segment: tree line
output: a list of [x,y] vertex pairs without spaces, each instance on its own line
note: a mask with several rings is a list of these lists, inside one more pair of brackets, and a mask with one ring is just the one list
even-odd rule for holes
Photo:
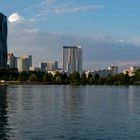
[[33,71],[25,72],[27,71],[20,72],[19,73],[17,68],[0,68],[0,80],[11,81],[29,81],[44,82],[47,84],[63,84],[82,85],[140,85],[140,70],[136,70],[133,76],[130,76],[127,74],[120,73],[115,75],[111,75],[111,74],[104,78],[101,77],[97,74],[96,73],[93,77],[92,73],[90,73],[87,75],[83,72],[84,73],[80,74],[76,71],[70,74],[57,72],[55,74],[39,71]]

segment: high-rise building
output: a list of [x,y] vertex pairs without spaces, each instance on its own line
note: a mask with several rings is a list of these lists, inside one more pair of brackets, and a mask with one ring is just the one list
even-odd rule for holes
[[8,59],[7,63],[10,68],[16,68],[17,66],[17,59],[14,55],[13,53],[8,53]]
[[30,55],[28,56],[22,56],[17,58],[17,67],[19,72],[25,71],[29,71],[30,67],[32,67],[32,56]]
[[63,46],[63,70],[66,72],[73,73],[71,72],[78,71],[80,74],[82,71],[82,50],[81,46]]
[[0,67],[4,67],[7,66],[7,17],[1,13],[0,14]]

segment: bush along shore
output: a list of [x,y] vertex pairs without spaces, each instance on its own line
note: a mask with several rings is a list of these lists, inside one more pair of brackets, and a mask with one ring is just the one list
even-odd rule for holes
[[140,70],[136,70],[133,76],[130,77],[128,74],[124,74],[122,73],[114,75],[108,75],[107,77],[103,78],[102,78],[97,74],[96,74],[93,76],[90,72],[87,76],[85,73],[83,73],[81,75],[77,72],[76,71],[68,75],[66,74],[68,73],[61,73],[57,72],[53,75],[50,73],[38,71],[39,72],[33,71],[25,72],[18,72],[18,69],[16,68],[0,68],[0,80],[2,85],[3,83],[10,84],[62,84],[81,85],[140,85]]

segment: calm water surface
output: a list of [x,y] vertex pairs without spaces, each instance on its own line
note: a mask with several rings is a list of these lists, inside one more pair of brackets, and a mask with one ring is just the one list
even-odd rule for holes
[[140,87],[134,86],[127,86],[129,87],[121,86],[50,86],[42,85],[38,86],[34,85],[13,85],[15,86],[0,87],[0,140],[140,140]]

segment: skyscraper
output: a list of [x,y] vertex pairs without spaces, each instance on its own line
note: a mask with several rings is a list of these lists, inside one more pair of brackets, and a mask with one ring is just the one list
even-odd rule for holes
[[17,58],[17,67],[19,72],[26,71],[28,72],[30,69],[31,66],[32,68],[32,56],[31,55],[27,56],[23,56],[25,55],[22,56]]
[[63,70],[67,72],[71,73],[75,71],[78,71],[80,74],[82,71],[82,50],[81,46],[63,46]]
[[5,67],[7,64],[7,17],[1,13],[0,14],[0,67]]
[[7,63],[10,68],[16,68],[17,66],[17,59],[14,55],[13,53],[8,53],[8,58]]

